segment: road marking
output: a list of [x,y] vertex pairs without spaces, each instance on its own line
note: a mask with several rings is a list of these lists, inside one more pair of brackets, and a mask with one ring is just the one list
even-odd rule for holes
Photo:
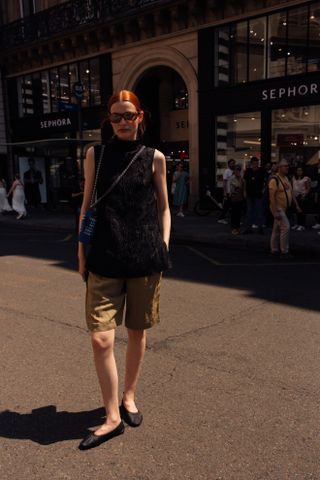
[[223,265],[223,264],[219,262],[204,254],[198,250],[192,247],[189,246],[185,247],[197,255],[206,260],[210,263],[217,266],[219,265]]
[[186,248],[215,266],[232,267],[258,267],[273,266],[271,267],[278,266],[311,266],[320,265],[320,262],[292,262],[279,260],[279,262],[261,263],[225,263],[219,262],[210,257],[198,250],[190,246],[186,246]]

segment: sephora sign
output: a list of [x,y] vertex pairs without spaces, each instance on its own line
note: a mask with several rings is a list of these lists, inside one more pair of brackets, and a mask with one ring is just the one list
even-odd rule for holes
[[267,88],[262,90],[261,95],[261,99],[264,101],[280,100],[289,99],[300,97],[318,96],[320,92],[320,82],[315,81],[309,82],[303,81],[303,82],[288,86],[282,86],[275,88]]

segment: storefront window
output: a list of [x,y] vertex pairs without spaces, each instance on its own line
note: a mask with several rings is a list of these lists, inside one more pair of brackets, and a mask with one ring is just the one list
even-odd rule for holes
[[281,12],[269,16],[269,27],[268,44],[269,48],[268,67],[268,77],[270,78],[277,77],[285,75],[286,59],[286,46],[287,24],[287,17],[286,12]]
[[310,6],[309,29],[309,44],[308,67],[308,71],[311,72],[320,70],[320,2],[315,3]]
[[59,80],[59,76],[58,69],[54,68],[56,69],[51,69],[49,72],[50,82],[51,102],[51,112],[55,112],[59,111],[58,100],[59,102],[60,95]]
[[266,17],[262,17],[249,22],[249,81],[259,80],[265,78],[265,62],[266,38]]
[[[78,82],[78,67],[77,63],[75,63],[69,65],[69,73],[68,71],[69,77],[70,87],[72,90],[74,83]],[[77,100],[73,94],[71,97],[71,102],[73,103],[77,103]]]
[[17,85],[18,103],[18,111],[19,117],[23,117],[24,115],[24,77],[20,77],[17,81]]
[[248,61],[247,50],[248,28],[248,22],[240,22],[232,26],[231,31],[230,37],[232,41],[232,46],[233,72],[233,83],[243,83],[247,81],[247,71]]
[[42,94],[42,97],[43,113],[49,113],[50,111],[50,96],[49,75],[49,71],[45,71],[41,73]]
[[218,187],[222,187],[223,178],[222,178],[224,170],[227,168],[227,163],[229,159],[233,159],[245,168],[250,160],[252,156],[260,157],[261,143],[261,117],[260,112],[246,112],[246,113],[218,116],[216,119],[216,130],[217,134],[216,151],[216,183]]
[[306,70],[306,59],[307,51],[306,47],[307,43],[308,21],[308,7],[301,7],[303,8],[292,9],[288,11],[288,33],[287,56],[287,75],[304,73]]
[[303,163],[307,170],[312,170],[315,164],[316,166],[320,158],[320,105],[312,105],[314,106],[295,107],[284,109],[273,110],[272,115],[272,161],[288,160],[289,164],[292,168]]
[[215,53],[215,86],[221,86],[227,84],[229,84],[230,80],[230,25],[217,29],[215,33],[215,46],[216,44]]
[[60,85],[60,100],[61,104],[66,103],[70,103],[71,92],[70,91],[70,87],[69,70],[67,65],[66,65],[59,67]]
[[33,115],[34,113],[33,103],[32,82],[32,75],[28,75],[24,77],[24,86],[23,90],[24,102],[24,115]]
[[90,72],[89,63],[87,60],[85,61],[80,62],[80,80],[84,87],[84,92],[82,100],[82,106],[84,107],[88,107],[89,105],[90,91],[90,81],[89,83],[90,76]]
[[100,105],[101,103],[100,80],[100,59],[96,58],[89,61],[90,77],[90,104],[93,105]]

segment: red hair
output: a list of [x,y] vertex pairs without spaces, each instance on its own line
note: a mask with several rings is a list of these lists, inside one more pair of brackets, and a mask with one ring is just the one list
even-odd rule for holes
[[127,90],[121,90],[116,92],[110,97],[110,98],[108,102],[108,112],[110,112],[112,105],[117,102],[127,101],[132,103],[136,108],[139,113],[141,110],[140,101],[138,97],[131,91]]
[[[112,96],[110,98],[107,105],[108,111],[109,114],[111,109],[111,108],[114,103],[120,102],[127,101],[133,104],[139,114],[142,111],[140,101],[138,97],[131,91],[127,90],[119,90],[121,91],[114,92]],[[139,125],[138,129],[138,133],[142,136],[145,130],[144,118],[143,120]]]

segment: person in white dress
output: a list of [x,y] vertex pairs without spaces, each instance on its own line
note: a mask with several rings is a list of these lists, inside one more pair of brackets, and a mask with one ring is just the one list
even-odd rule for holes
[[6,185],[5,181],[2,179],[0,179],[0,213],[12,211],[12,209],[8,202],[7,198]]
[[12,193],[13,193],[12,202],[12,209],[18,213],[17,219],[22,219],[20,218],[26,217],[27,211],[26,213],[25,202],[25,196],[23,183],[21,182],[20,175],[16,173],[15,178],[15,179],[8,194],[8,196]]

